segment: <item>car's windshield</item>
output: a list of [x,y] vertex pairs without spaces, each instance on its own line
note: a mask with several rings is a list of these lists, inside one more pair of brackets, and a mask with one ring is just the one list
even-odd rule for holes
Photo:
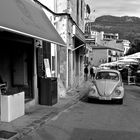
[[118,73],[114,72],[98,72],[96,75],[96,79],[99,80],[101,79],[112,80],[118,81],[119,80],[119,76]]

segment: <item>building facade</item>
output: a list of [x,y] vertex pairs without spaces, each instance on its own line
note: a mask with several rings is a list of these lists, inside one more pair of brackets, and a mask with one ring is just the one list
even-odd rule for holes
[[93,65],[98,66],[103,63],[111,62],[116,61],[121,57],[124,55],[124,51],[125,51],[123,42],[121,41],[120,43],[119,39],[119,35],[116,33],[117,34],[107,33],[94,31],[90,31],[90,33],[88,33],[88,35],[86,39],[86,47],[87,47],[89,51],[88,52],[88,59],[90,64]]
[[[63,20],[56,23],[57,29],[60,34],[65,41],[67,45],[66,56],[64,56],[66,61],[62,67],[66,64],[66,75],[65,82],[64,82],[67,89],[73,88],[79,85],[84,80],[83,77],[83,68],[84,56],[85,42],[84,31],[85,25],[84,21],[85,23],[84,17],[85,19],[85,4],[84,0],[57,0],[56,3],[56,11],[57,13],[61,13],[65,12],[69,14],[71,16],[64,17]],[[63,57],[62,60],[64,59]]]
[[66,46],[64,42],[48,18],[39,5],[32,1],[26,0],[10,1],[6,0],[2,0],[0,3],[0,40],[2,44],[0,48],[0,65],[1,67],[0,74],[3,80],[3,81],[7,83],[7,94],[15,94],[21,91],[25,91],[25,105],[27,108],[31,105],[38,104],[39,100],[40,93],[39,78],[44,76],[48,76],[48,73],[45,68],[44,60],[48,59],[50,70],[50,75],[55,76],[59,73],[58,68],[54,67],[54,65],[58,66],[59,61],[55,61],[54,56],[56,56],[54,52],[56,48],[64,47]]
[[89,55],[89,63],[92,65],[97,67],[102,64],[105,63],[117,61],[123,54],[123,50],[118,48],[117,49],[105,46],[97,45],[99,46],[95,46],[91,48],[94,50],[90,52]]
[[[84,80],[83,71],[84,65],[85,45],[84,28],[85,30],[85,1],[83,0],[51,0],[53,1],[46,0],[43,4],[51,9],[53,17],[51,17],[53,23],[56,29],[59,33],[60,35],[63,39],[67,46],[66,48],[60,48],[59,54],[60,60],[60,75],[58,76],[60,81],[60,87],[63,87],[64,89],[62,93],[69,89],[77,87]],[[64,96],[66,95],[61,95]]]
[[118,42],[122,43],[124,47],[124,55],[127,53],[130,48],[130,41],[129,40],[121,39],[123,40],[118,40]]

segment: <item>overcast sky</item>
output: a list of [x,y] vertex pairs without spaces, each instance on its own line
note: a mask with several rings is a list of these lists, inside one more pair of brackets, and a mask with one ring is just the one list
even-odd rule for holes
[[[140,17],[140,0],[86,0],[86,3],[89,4],[92,14],[91,12],[91,18],[94,19],[100,16],[105,15],[122,16],[131,16]],[[95,13],[94,11],[95,9]]]

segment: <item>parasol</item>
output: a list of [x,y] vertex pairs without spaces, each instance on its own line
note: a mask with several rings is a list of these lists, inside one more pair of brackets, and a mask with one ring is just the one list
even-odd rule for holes
[[138,64],[140,62],[138,60],[130,58],[127,58],[117,61],[120,62],[127,64]]

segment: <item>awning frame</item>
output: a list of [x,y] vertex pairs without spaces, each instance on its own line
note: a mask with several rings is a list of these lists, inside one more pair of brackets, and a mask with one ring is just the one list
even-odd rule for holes
[[74,51],[81,47],[85,46],[85,44],[81,44],[83,45],[80,45],[77,47],[71,50]]

